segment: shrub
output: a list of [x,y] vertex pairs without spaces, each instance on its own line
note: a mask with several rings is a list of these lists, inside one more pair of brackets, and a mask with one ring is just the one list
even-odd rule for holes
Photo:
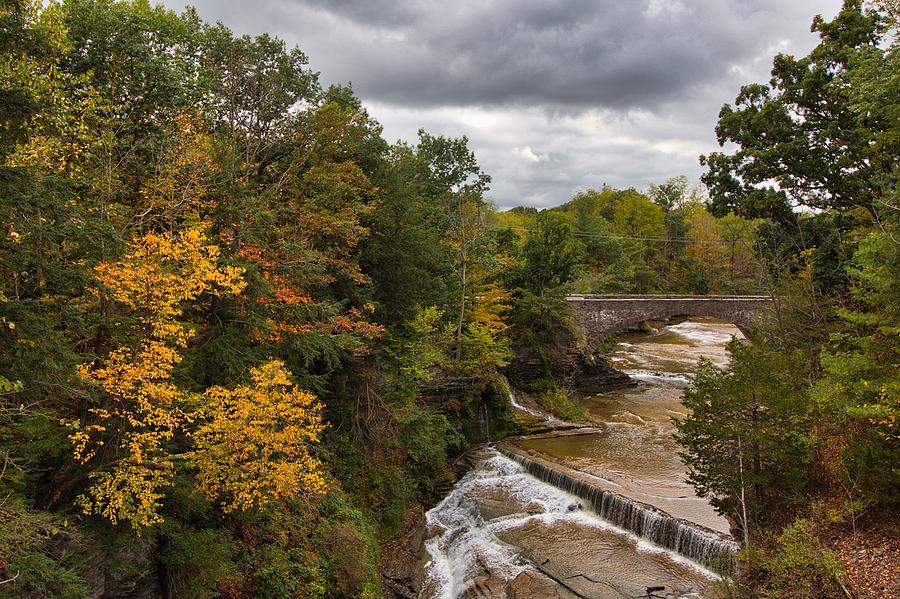
[[553,388],[545,391],[540,395],[539,399],[542,406],[547,411],[561,419],[571,421],[582,420],[586,418],[586,412],[582,406],[570,399],[562,389],[557,388]]
[[166,583],[170,597],[194,597],[198,599],[210,598],[219,596],[218,588],[226,581],[240,576],[235,560],[238,550],[228,531],[224,529],[209,529],[192,531],[174,523],[166,526],[164,537],[164,547],[161,552],[161,560],[166,570]]
[[763,590],[762,597],[774,599],[783,597],[810,598],[842,597],[839,580],[842,571],[839,559],[834,552],[823,546],[814,534],[808,521],[802,519],[798,519],[784,529],[778,540],[779,547],[774,554],[762,560],[764,566],[769,573],[769,579]]

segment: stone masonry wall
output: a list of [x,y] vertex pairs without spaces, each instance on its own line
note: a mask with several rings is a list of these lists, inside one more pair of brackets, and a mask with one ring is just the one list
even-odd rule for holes
[[609,336],[635,327],[646,320],[663,320],[675,317],[706,316],[733,323],[743,331],[747,331],[770,312],[773,300],[766,296],[695,296],[653,295],[574,295],[567,298],[573,309],[576,322],[585,334],[590,347],[596,347]]

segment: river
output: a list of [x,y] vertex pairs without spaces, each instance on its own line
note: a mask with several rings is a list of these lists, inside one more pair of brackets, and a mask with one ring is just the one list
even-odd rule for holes
[[741,332],[729,324],[707,319],[693,319],[648,333],[628,336],[607,355],[611,364],[629,374],[639,385],[587,398],[583,403],[599,430],[589,434],[551,433],[483,449],[472,467],[444,500],[427,513],[429,558],[423,598],[454,599],[461,597],[585,597],[598,598],[645,597],[648,587],[660,587],[660,597],[702,597],[717,576],[708,568],[722,559],[718,552],[734,544],[720,538],[727,534],[728,524],[684,481],[686,469],[678,457],[671,418],[685,413],[680,397],[701,355],[722,366],[728,362],[726,343]]

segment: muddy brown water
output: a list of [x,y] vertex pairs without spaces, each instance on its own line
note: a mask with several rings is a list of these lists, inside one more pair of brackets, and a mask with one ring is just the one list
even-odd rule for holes
[[[430,555],[423,598],[532,596],[537,597],[578,596],[602,598],[644,597],[647,587],[664,586],[668,595],[702,597],[716,578],[712,573],[684,558],[650,544],[582,509],[578,499],[525,473],[522,467],[494,450],[486,449],[478,462],[441,503],[427,513],[429,536],[426,546]],[[609,355],[611,363],[637,380],[639,386],[588,398],[584,405],[602,430],[598,434],[535,438],[517,441],[518,446],[595,477],[610,490],[714,530],[727,532],[729,526],[684,480],[686,469],[678,457],[671,418],[685,413],[680,397],[701,356],[721,365],[727,364],[726,343],[740,332],[732,325],[708,319],[692,319],[651,333],[626,337]],[[546,584],[535,585],[536,573]]]

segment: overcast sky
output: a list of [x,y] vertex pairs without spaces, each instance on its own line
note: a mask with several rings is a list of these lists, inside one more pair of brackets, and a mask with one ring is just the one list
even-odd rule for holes
[[817,43],[808,28],[817,12],[830,19],[840,8],[840,0],[311,0],[167,0],[163,3],[178,10],[192,3],[206,21],[221,21],[238,34],[271,33],[304,50],[324,84],[351,82],[372,115],[382,123],[387,141],[414,140],[420,127],[438,135],[467,136],[483,169],[494,178],[490,196],[500,208],[524,205],[544,207],[566,202],[576,191],[605,184],[642,189],[680,173],[695,179],[701,174],[697,156],[717,149],[714,130],[720,105],[734,100],[741,84],[767,80],[773,56],[779,52],[803,55]]

